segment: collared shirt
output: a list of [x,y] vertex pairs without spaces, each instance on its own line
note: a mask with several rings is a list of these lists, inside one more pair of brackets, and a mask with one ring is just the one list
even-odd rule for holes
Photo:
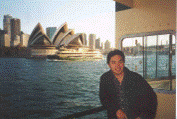
[[124,82],[125,78],[123,78],[121,86],[120,83],[116,77],[115,76],[113,80],[115,84],[115,88],[117,93],[117,101],[121,103],[118,104],[120,104],[120,108],[124,111],[127,111],[125,110],[126,108],[126,104],[125,99],[126,101],[125,96],[124,90],[125,84],[125,80]]

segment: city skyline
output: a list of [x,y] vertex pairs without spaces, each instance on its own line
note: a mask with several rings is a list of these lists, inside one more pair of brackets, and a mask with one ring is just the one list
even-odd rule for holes
[[100,38],[101,42],[106,42],[104,41],[109,40],[111,42],[111,46],[114,47],[115,45],[115,11],[115,2],[110,0],[106,0],[88,1],[89,0],[84,1],[62,0],[58,1],[52,0],[53,1],[43,0],[45,1],[38,0],[34,2],[35,1],[19,1],[21,2],[14,1],[10,1],[0,0],[2,4],[2,6],[0,9],[2,13],[2,15],[0,15],[0,21],[2,21],[1,25],[0,23],[0,28],[3,29],[3,16],[8,14],[12,15],[13,18],[16,18],[21,19],[21,31],[30,35],[33,29],[36,25],[37,23],[41,23],[41,24],[45,30],[48,27],[55,27],[59,28],[64,22],[67,22],[69,27],[75,31],[75,33],[86,33],[88,39],[89,34],[96,34],[96,38]]

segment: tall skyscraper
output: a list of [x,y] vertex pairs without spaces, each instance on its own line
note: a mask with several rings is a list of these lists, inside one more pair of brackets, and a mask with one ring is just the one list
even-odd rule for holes
[[3,24],[3,31],[4,29],[9,36],[10,38],[11,36],[11,22],[10,24],[12,17],[12,16],[8,14],[6,15],[4,15]]
[[53,36],[57,29],[57,27],[47,27],[46,30],[47,35],[51,40]]
[[17,44],[20,43],[21,30],[21,26],[20,19],[14,18],[12,19],[11,20],[11,46],[19,45]]
[[100,50],[103,50],[103,42],[101,42],[101,45]]
[[96,49],[100,49],[100,38],[99,38],[97,39],[96,39],[95,43],[95,47]]
[[0,47],[10,47],[10,38],[8,34],[7,34],[5,30],[0,30]]
[[108,39],[105,43],[105,48],[103,49],[107,50],[110,50],[110,43]]
[[87,35],[84,33],[83,32],[84,40],[83,45],[87,46]]
[[89,37],[89,48],[93,50],[95,49],[95,43],[96,35],[94,34],[90,34]]
[[28,42],[30,35],[26,34],[22,33],[24,34],[21,34],[21,44],[23,47],[27,47],[28,43]]

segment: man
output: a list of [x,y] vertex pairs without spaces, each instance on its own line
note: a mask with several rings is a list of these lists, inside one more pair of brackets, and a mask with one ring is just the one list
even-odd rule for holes
[[107,57],[107,63],[110,69],[111,70],[107,72],[102,75],[100,79],[100,93],[99,91],[100,100],[102,104],[107,110],[107,114],[108,118],[113,119],[151,119],[155,118],[157,106],[157,97],[150,85],[144,80],[142,76],[137,73],[131,71],[127,68],[124,65],[125,61],[125,57],[122,51],[118,50],[114,50],[109,53]]

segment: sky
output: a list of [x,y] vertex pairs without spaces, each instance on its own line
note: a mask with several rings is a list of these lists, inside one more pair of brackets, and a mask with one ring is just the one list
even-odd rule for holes
[[32,31],[37,24],[38,23],[40,23],[45,31],[47,27],[55,27],[59,28],[60,26],[66,22],[67,22],[68,26],[69,29],[73,29],[76,33],[86,33],[87,35],[87,39],[89,38],[89,34],[96,34],[96,38],[100,38],[101,42],[106,42],[104,41],[109,40],[111,42],[111,46],[115,48],[115,2],[112,0],[0,0],[0,28],[3,29],[3,19],[4,15],[10,14],[13,18],[16,18],[21,19],[21,31],[30,35]]

